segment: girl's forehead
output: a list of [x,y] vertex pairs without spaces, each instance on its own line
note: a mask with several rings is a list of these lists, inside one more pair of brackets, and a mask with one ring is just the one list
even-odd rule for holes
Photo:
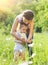
[[28,20],[24,17],[23,16],[23,20],[25,23],[29,23],[33,20]]
[[27,30],[27,26],[23,25],[22,24],[22,28],[26,28]]
[[28,21],[24,16],[23,19],[24,20]]

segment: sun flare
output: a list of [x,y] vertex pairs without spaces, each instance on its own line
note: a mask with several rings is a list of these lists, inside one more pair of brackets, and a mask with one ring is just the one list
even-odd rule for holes
[[4,8],[4,6],[5,8],[8,3],[8,0],[0,0],[0,9]]

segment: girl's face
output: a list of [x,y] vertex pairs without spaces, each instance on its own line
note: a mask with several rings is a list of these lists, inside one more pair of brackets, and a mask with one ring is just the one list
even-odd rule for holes
[[27,20],[24,16],[23,18],[23,23],[24,21],[26,25],[27,24],[30,22],[31,22],[31,20]]
[[21,29],[22,34],[23,33],[27,33],[27,26],[25,26],[23,25]]

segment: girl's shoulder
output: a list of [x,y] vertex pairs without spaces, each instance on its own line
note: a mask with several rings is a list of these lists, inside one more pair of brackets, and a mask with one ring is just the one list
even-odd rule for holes
[[18,14],[20,15],[17,15],[16,19],[17,17],[19,21],[22,19],[23,15],[23,14]]

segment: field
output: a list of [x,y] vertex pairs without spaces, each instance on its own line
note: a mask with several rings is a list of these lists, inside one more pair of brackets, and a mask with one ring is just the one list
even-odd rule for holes
[[[33,60],[33,65],[48,65],[48,33],[36,33],[34,34],[34,38],[33,42],[34,40],[34,45],[33,50],[36,54],[36,55]],[[13,37],[10,35],[6,35],[2,34],[1,30],[0,33],[0,65],[15,65],[13,58],[13,53],[14,41]]]

